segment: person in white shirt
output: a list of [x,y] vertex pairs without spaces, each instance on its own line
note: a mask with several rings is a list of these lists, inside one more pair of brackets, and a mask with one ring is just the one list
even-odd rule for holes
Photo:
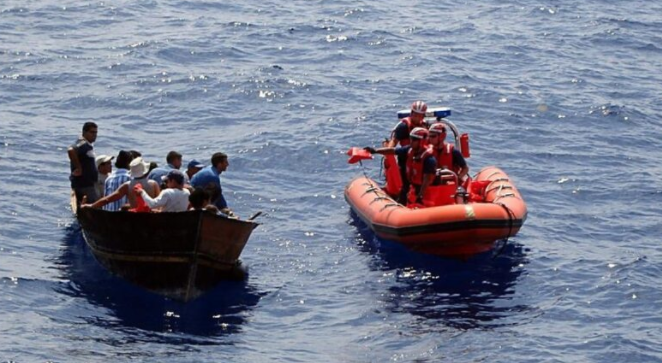
[[157,197],[153,199],[141,188],[134,189],[136,194],[140,194],[147,205],[152,209],[160,208],[161,212],[179,212],[188,210],[190,190],[184,188],[185,178],[183,173],[178,170],[171,170],[164,178],[166,183],[167,189],[163,189]]

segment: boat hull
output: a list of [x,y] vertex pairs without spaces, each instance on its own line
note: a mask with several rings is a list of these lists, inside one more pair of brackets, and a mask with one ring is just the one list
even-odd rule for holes
[[489,167],[480,171],[473,180],[479,181],[485,180],[490,182],[485,189],[485,200],[479,203],[455,204],[418,209],[410,209],[396,202],[378,186],[376,182],[364,176],[356,178],[349,183],[345,190],[345,198],[358,217],[380,238],[401,243],[412,250],[423,253],[453,257],[466,257],[492,249],[496,241],[514,236],[519,230],[526,219],[527,213],[526,205],[518,191],[505,173],[496,167]]
[[257,223],[231,219],[207,212],[195,211],[175,213],[151,213],[111,212],[89,208],[78,209],[77,217],[82,229],[85,240],[96,259],[111,272],[143,288],[178,300],[187,301],[195,298],[218,284],[221,280],[235,280],[245,278],[246,269],[241,266],[239,257]]

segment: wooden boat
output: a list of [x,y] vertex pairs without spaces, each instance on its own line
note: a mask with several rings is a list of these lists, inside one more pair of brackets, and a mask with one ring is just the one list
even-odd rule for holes
[[113,212],[90,208],[80,208],[76,214],[86,242],[96,259],[111,272],[135,284],[153,292],[178,300],[189,301],[214,287],[222,280],[236,280],[245,278],[247,271],[241,264],[239,257],[251,234],[258,224],[252,221],[231,219],[204,211],[191,211],[175,213],[137,213],[125,211]]
[[345,197],[354,212],[380,238],[401,243],[415,251],[436,255],[462,258],[490,250],[496,241],[513,236],[519,231],[527,216],[526,205],[514,185],[503,171],[495,167],[483,168],[474,178],[474,182],[482,184],[482,190],[474,192],[480,195],[482,201],[472,201],[465,203],[454,203],[417,209],[411,209],[399,204],[374,181],[365,176],[357,177],[348,184],[345,190]]

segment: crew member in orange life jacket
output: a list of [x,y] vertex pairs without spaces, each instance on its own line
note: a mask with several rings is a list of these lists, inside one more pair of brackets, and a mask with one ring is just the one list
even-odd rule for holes
[[[376,149],[369,147],[364,148],[367,152],[382,154],[382,155],[393,154],[400,156],[405,155],[406,176],[407,186],[402,185],[405,197],[409,190],[409,185],[414,187],[417,203],[422,204],[422,198],[427,187],[434,179],[436,170],[437,162],[432,153],[433,149],[427,145],[428,135],[428,130],[422,127],[416,127],[409,133],[410,144],[405,146],[395,147],[387,147]],[[406,204],[406,196],[404,202],[399,203]]]
[[[406,146],[410,144],[410,134],[414,128],[419,127],[427,128],[424,118],[427,110],[427,106],[425,102],[421,101],[415,101],[411,106],[410,116],[400,120],[391,133],[391,139],[383,146],[392,147],[396,147],[397,145]],[[398,201],[402,204],[406,204],[407,194],[409,187],[406,169],[406,154],[397,156],[401,179],[403,184],[402,190]]]
[[437,168],[443,168],[451,170],[457,174],[460,185],[463,183],[469,171],[466,161],[459,150],[454,148],[454,145],[449,143],[445,143],[446,135],[446,126],[442,123],[434,123],[429,128],[429,142],[433,150],[433,155],[437,162]]

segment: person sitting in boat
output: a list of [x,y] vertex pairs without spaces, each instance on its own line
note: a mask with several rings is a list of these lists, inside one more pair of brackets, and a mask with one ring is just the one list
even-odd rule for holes
[[216,198],[212,197],[212,203],[223,213],[231,217],[235,216],[232,210],[228,206],[226,201],[223,195],[220,180],[220,176],[222,172],[226,171],[229,164],[227,154],[220,152],[212,154],[211,160],[211,164],[198,172],[194,176],[191,180],[191,185],[195,188],[208,188],[210,184],[214,187],[218,189],[218,195]]
[[428,185],[435,179],[437,162],[433,154],[433,149],[427,146],[428,138],[428,130],[423,127],[415,127],[410,134],[410,144],[405,146],[395,147],[385,147],[377,149],[370,147],[363,148],[367,151],[373,154],[375,153],[385,155],[390,154],[405,155],[406,159],[406,179],[410,187],[404,193],[410,193],[413,185],[413,190],[414,200],[410,200],[418,204],[422,204],[423,196]]
[[218,214],[219,212],[218,208],[215,205],[211,204],[211,195],[207,189],[200,188],[196,188],[189,194],[189,210],[203,210]]
[[[104,190],[104,199],[117,191],[122,185],[130,180],[131,176],[129,170],[132,159],[130,152],[124,150],[120,150],[117,157],[115,159],[115,165],[116,169],[112,172],[106,180]],[[122,198],[115,199],[111,202],[102,204],[104,210],[111,211],[119,211],[123,205],[127,203],[126,194],[122,194]]]
[[167,188],[161,191],[159,195],[155,198],[149,195],[142,187],[142,185],[136,185],[133,190],[134,194],[139,195],[142,197],[147,206],[153,210],[159,207],[161,212],[178,212],[187,211],[189,204],[189,197],[190,193],[188,189],[184,188],[185,180],[184,173],[178,170],[171,170],[164,178]]
[[[102,208],[119,201],[125,198],[128,202],[129,208],[136,208],[137,204],[136,197],[129,192],[137,185],[140,184],[150,195],[154,197],[158,195],[160,191],[159,184],[153,181],[147,179],[147,175],[149,168],[149,164],[143,161],[142,157],[135,158],[137,159],[132,160],[129,166],[131,179],[122,184],[117,190],[93,203],[84,205],[82,207]],[[116,210],[119,211],[125,205],[121,204]]]
[[[425,121],[425,114],[427,110],[427,104],[422,101],[415,101],[411,106],[410,116],[402,119],[397,124],[392,131],[390,139],[385,146],[387,147],[406,146],[410,144],[410,134],[414,128],[419,127],[427,128]],[[407,199],[407,192],[409,185],[407,180],[406,159],[406,154],[401,155],[397,155],[397,161],[399,166],[401,179],[403,184],[399,200],[398,200],[401,204],[405,204]]]
[[95,185],[98,197],[100,198],[104,196],[105,188],[105,182],[109,175],[112,171],[112,165],[111,161],[115,158],[112,156],[104,155],[98,155],[95,159],[98,175],[98,179]]
[[[152,170],[149,174],[148,178],[157,182],[158,183],[162,183],[163,177],[167,175],[171,170],[179,170],[182,164],[182,154],[176,151],[171,151],[167,154],[166,159],[167,165],[163,167],[158,167]],[[185,183],[188,184],[190,179],[185,174]]]
[[203,167],[204,169],[204,165],[198,161],[194,159],[187,164],[187,168],[186,173],[190,181],[192,179],[194,175],[198,173]]
[[[469,172],[469,168],[461,152],[455,148],[453,144],[444,142],[448,133],[446,127],[442,122],[432,124],[429,128],[429,143],[433,150],[433,154],[437,162],[437,169],[447,169],[453,171],[457,175],[460,185],[464,182]],[[440,184],[441,180],[435,180],[435,184]]]

